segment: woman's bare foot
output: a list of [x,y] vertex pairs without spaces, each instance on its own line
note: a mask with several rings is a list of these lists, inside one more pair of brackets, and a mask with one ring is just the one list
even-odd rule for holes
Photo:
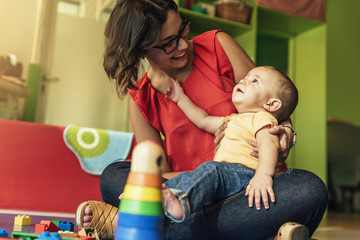
[[[93,218],[92,213],[91,206],[89,205],[87,205],[84,212],[85,213],[83,219],[83,227],[86,228],[89,226],[92,219]],[[117,214],[112,222],[112,226],[114,231],[116,230],[117,226],[118,219],[118,215]]]
[[173,217],[180,220],[183,219],[183,210],[180,202],[165,184],[162,184],[162,188],[163,206],[164,210],[168,213]]
[[85,213],[83,219],[83,227],[86,228],[88,227],[92,219],[92,213],[91,206],[89,205],[87,205],[84,212]]

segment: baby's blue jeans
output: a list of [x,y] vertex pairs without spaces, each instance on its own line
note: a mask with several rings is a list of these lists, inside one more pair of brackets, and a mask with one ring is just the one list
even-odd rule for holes
[[239,192],[245,189],[246,186],[255,174],[255,170],[246,167],[240,164],[221,162],[209,161],[201,164],[193,172],[185,172],[169,180],[165,183],[178,198],[182,206],[184,214],[183,219],[176,219],[166,212],[165,215],[172,220],[176,222],[182,222],[193,213],[201,210],[205,206],[218,202]]

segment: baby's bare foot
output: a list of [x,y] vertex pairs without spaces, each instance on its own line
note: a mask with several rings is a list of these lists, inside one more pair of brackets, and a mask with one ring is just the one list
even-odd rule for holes
[[85,213],[83,219],[83,227],[86,227],[84,228],[88,227],[91,221],[93,216],[92,217],[92,213],[91,206],[89,205],[87,205],[84,212]]
[[163,183],[162,188],[163,206],[164,210],[170,214],[170,215],[176,219],[180,219],[179,220],[183,218],[183,210],[180,202],[165,184],[164,185]]

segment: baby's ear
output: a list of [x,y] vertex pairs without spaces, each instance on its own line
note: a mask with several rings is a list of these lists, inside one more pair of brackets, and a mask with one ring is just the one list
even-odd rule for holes
[[266,109],[266,110],[270,112],[274,112],[278,111],[281,107],[282,105],[282,101],[280,99],[272,98],[268,100],[269,101],[262,106]]

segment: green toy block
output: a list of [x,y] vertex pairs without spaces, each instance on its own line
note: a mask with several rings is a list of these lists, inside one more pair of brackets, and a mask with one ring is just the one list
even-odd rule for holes
[[38,239],[39,235],[39,234],[30,233],[18,232],[12,232],[11,237],[14,238],[27,240],[31,240]]

